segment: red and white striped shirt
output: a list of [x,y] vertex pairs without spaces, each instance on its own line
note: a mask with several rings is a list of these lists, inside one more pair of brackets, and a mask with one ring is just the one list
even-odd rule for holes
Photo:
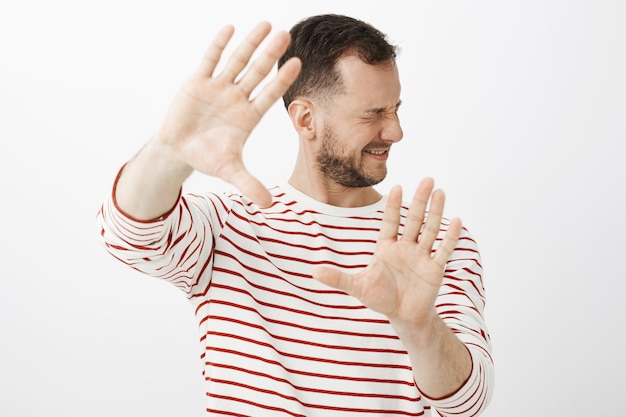
[[[493,367],[490,341],[483,317],[484,295],[480,258],[476,243],[465,229],[447,265],[437,305],[440,316],[468,348],[473,362],[472,374],[462,388],[449,397],[437,400],[425,398],[416,387],[408,354],[385,316],[368,309],[354,298],[320,283],[310,276],[314,266],[323,265],[354,273],[368,265],[378,236],[385,200],[360,208],[342,208],[319,203],[286,184],[270,190],[274,201],[270,208],[261,209],[240,195],[185,194],[170,213],[155,221],[138,221],[124,214],[110,197],[103,205],[97,218],[107,250],[116,258],[141,272],[167,280],[185,292],[195,310],[201,334],[208,415],[249,416],[430,416],[475,416],[487,406],[493,384]],[[445,232],[448,223],[443,221],[441,233]]]

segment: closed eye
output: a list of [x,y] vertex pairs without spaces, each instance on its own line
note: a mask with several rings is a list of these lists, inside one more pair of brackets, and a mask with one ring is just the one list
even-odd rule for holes
[[366,119],[370,119],[384,117],[382,118],[396,117],[400,106],[402,101],[398,101],[398,103],[392,108],[376,108],[370,109],[366,111]]

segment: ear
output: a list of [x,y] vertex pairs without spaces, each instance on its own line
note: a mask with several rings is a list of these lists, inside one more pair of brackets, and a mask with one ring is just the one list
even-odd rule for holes
[[313,139],[316,135],[315,123],[314,123],[316,107],[310,100],[302,99],[296,99],[291,102],[288,108],[288,112],[295,129],[301,138],[306,139]]

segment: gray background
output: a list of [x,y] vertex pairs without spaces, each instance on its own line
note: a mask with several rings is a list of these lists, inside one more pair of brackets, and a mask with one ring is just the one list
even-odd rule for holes
[[[626,3],[622,1],[376,1],[344,2],[243,1],[213,2],[206,0],[81,2],[76,0],[32,1],[4,0],[0,5],[0,340],[0,416],[202,416],[204,399],[195,318],[182,293],[165,283],[144,277],[116,262],[100,247],[94,217],[119,167],[155,132],[172,95],[195,66],[213,34],[225,23],[235,24],[237,42],[262,18],[285,30],[302,17],[323,12],[346,13],[373,23],[403,47],[399,62],[403,87],[401,117],[406,137],[392,151],[389,177],[379,188],[383,192],[398,182],[410,194],[423,176],[432,176],[448,195],[447,215],[461,217],[481,247],[488,298],[486,313],[493,341],[497,375],[495,395],[485,417],[615,415],[622,406],[625,368],[623,326],[626,318],[623,249],[625,222],[623,144],[626,138]],[[248,168],[269,186],[284,181],[290,173],[298,141],[280,104],[273,107],[251,138],[245,156]],[[187,184],[188,189],[231,188],[218,180],[194,175]]]

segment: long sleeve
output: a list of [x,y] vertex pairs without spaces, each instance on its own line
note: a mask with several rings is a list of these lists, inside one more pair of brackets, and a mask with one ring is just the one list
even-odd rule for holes
[[[221,231],[222,225],[221,221],[228,210],[227,201],[212,194],[202,197],[191,195],[181,196],[178,202],[169,212],[157,219],[149,221],[143,221],[135,219],[123,212],[116,203],[113,192],[109,198],[105,200],[97,214],[97,223],[106,250],[115,258],[138,271],[170,282],[183,291],[190,297],[196,292],[201,280],[210,280],[213,245],[214,241]],[[206,287],[207,283],[199,287]]]
[[465,229],[447,265],[436,307],[444,321],[467,347],[472,359],[472,373],[464,385],[450,397],[439,399],[427,398],[420,393],[404,346],[385,317],[365,307],[353,297],[325,286],[310,276],[314,265],[326,264],[352,272],[367,266],[375,249],[384,203],[358,208],[333,207],[312,200],[286,187],[272,189],[274,203],[270,208],[260,209],[242,196],[209,194],[197,195],[183,194],[170,212],[153,221],[138,221],[122,212],[111,195],[102,206],[96,219],[106,250],[117,259],[138,271],[169,281],[184,291],[194,306],[200,329],[201,357],[205,367],[207,414],[236,413],[261,416],[268,410],[282,410],[293,415],[340,416],[362,415],[377,416],[476,416],[487,406],[493,385],[493,367],[489,337],[483,316],[485,297],[482,281],[482,268],[476,243]]
[[445,398],[437,399],[427,398],[435,410],[443,416],[476,416],[486,408],[492,395],[494,383],[494,368],[490,338],[484,318],[485,294],[482,278],[483,271],[477,244],[467,230],[463,229],[462,235],[456,248],[449,260],[444,273],[444,278],[436,304],[437,311],[447,325],[466,346],[472,359],[472,372],[463,386],[453,394]]

